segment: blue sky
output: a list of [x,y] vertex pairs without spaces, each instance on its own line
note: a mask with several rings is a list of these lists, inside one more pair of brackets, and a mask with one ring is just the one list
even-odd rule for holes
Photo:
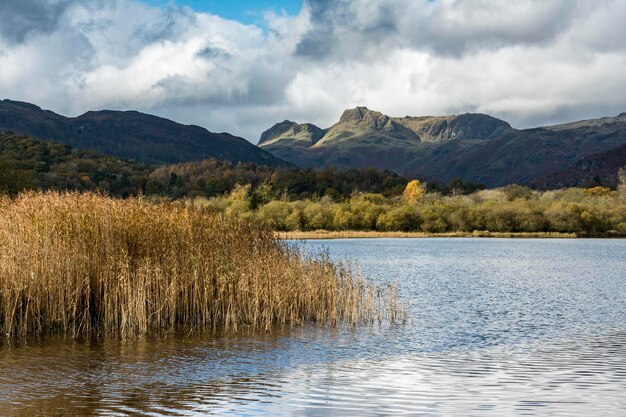
[[285,13],[289,15],[295,15],[299,12],[302,5],[302,0],[228,0],[224,1],[212,0],[141,0],[146,3],[163,7],[171,4],[182,5],[186,5],[199,12],[206,12],[217,15],[226,19],[235,20],[248,24],[253,24],[262,23],[263,12],[270,10],[279,14]]

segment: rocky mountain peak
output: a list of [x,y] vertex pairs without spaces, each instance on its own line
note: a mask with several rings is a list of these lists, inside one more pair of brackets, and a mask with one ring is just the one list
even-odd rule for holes
[[347,141],[364,143],[363,140],[381,140],[383,139],[395,141],[399,140],[406,141],[419,142],[419,137],[411,130],[393,120],[392,118],[377,111],[372,111],[365,107],[356,107],[356,108],[345,110],[339,121],[327,130],[324,136],[316,145],[318,147],[326,146],[333,143]]
[[361,122],[366,114],[371,111],[366,107],[358,106],[356,108],[350,109],[345,110],[340,118],[339,123],[350,123],[357,124]]
[[504,121],[488,115],[476,113],[466,113],[461,115],[451,116],[431,116],[394,118],[395,121],[412,130],[424,141],[429,142],[440,142],[457,139],[487,139],[493,136],[494,134],[503,130],[511,129],[510,125]]
[[262,133],[259,141],[257,145],[262,145],[262,144],[278,137],[282,135],[298,124],[288,120],[284,120],[284,121],[277,123]]
[[312,143],[314,144],[322,138],[325,132],[324,130],[311,123],[305,123],[303,124],[298,124],[292,127],[291,130],[296,137],[304,136],[309,137]]
[[268,146],[280,141],[284,140],[301,142],[301,145],[306,143],[306,147],[315,144],[324,136],[325,131],[310,123],[298,124],[288,120],[276,124],[269,129],[262,133],[258,146]]
[[393,123],[390,117],[376,111],[370,110],[366,107],[360,106],[352,109],[345,110],[340,119],[337,125],[358,126],[362,128],[368,128],[376,130],[387,128],[391,128]]
[[502,129],[510,129],[511,127],[508,123],[502,120],[485,114],[477,113],[466,113],[455,117],[449,124],[450,132],[450,136],[479,139],[485,139]]

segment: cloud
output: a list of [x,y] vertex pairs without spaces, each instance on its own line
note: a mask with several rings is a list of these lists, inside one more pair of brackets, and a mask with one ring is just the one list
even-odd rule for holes
[[577,0],[522,0],[514,2],[479,0],[468,1],[458,0],[364,0],[348,1],[308,0],[307,11],[310,16],[310,28],[304,35],[296,50],[297,54],[317,59],[330,56],[349,56],[361,52],[368,53],[373,49],[380,54],[398,47],[426,50],[435,55],[451,55],[458,56],[480,49],[497,49],[504,46],[520,44],[532,45],[549,42],[571,26],[577,15],[586,9],[585,4],[574,5]]
[[19,43],[24,42],[29,35],[39,33],[49,33],[55,29],[61,17],[70,3],[70,0],[45,1],[47,0],[28,0],[10,1],[0,2],[0,36],[6,41],[10,43]]
[[308,0],[296,17],[266,13],[263,29],[181,7],[154,8],[135,0],[62,1],[24,0],[0,4],[0,19],[11,24],[0,25],[0,92],[4,97],[30,101],[63,114],[76,115],[95,108],[139,109],[183,122],[202,125],[214,131],[228,131],[255,141],[263,130],[280,120],[310,121],[328,128],[345,108],[363,104],[391,115],[441,114],[480,111],[499,116],[520,127],[614,114],[626,110],[626,43],[626,3],[620,0],[521,0],[517,1],[457,0]]

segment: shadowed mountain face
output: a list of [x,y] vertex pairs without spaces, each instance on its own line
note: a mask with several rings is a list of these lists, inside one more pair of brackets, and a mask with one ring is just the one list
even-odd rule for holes
[[[626,144],[626,112],[617,116],[534,129],[518,130],[501,120],[484,114],[469,114],[435,117],[390,117],[363,107],[344,111],[338,123],[324,130],[311,125],[299,125],[293,122],[283,122],[264,132],[259,145],[279,157],[301,166],[318,168],[329,165],[355,167],[370,166],[394,171],[407,176],[418,176],[430,181],[434,180],[447,182],[456,177],[490,186],[498,186],[511,183],[532,184],[548,187],[559,185],[579,185],[599,175],[603,181],[613,181],[618,173],[614,167],[626,164],[623,154],[616,150]],[[610,160],[602,171],[597,170],[588,178],[591,171],[577,170],[575,166],[586,166],[584,160],[594,155]],[[298,135],[294,132],[301,126],[310,126],[309,131],[314,131],[315,135]]]
[[118,157],[137,160],[150,164],[163,164],[193,161],[211,158],[233,162],[250,162],[270,166],[289,165],[271,154],[253,145],[244,139],[225,133],[213,133],[199,126],[183,125],[170,120],[134,111],[91,111],[74,118],[68,118],[30,104],[3,99],[0,103],[0,131],[8,131],[71,145],[78,149],[91,150]]
[[575,186],[587,186],[597,184],[611,184],[617,182],[617,173],[621,167],[626,166],[626,144],[616,148],[612,149],[580,159],[565,169],[552,174],[544,178],[536,180],[533,184],[540,188],[557,188]]

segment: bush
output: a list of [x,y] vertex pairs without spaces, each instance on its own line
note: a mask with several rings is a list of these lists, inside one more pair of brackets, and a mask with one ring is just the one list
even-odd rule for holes
[[552,231],[561,232],[576,232],[581,230],[581,226],[579,216],[572,210],[571,205],[559,202],[554,204],[544,211],[544,215],[548,224],[548,229]]
[[445,220],[438,211],[432,208],[421,210],[420,215],[422,219],[421,230],[425,232],[432,233],[444,233],[447,229],[447,224]]
[[396,207],[380,214],[376,221],[376,229],[383,231],[406,231],[404,232],[418,230],[420,225],[420,218],[415,208],[411,206],[399,206],[401,207]]
[[291,207],[289,203],[284,201],[277,200],[270,202],[259,209],[256,217],[260,223],[274,230],[287,230],[287,219],[291,213]]
[[314,203],[308,203],[303,210],[304,224],[305,224],[304,228],[308,230],[329,230],[333,229],[333,212],[331,206],[326,204]]
[[528,187],[516,184],[511,184],[501,188],[502,192],[504,193],[506,197],[509,201],[513,201],[519,199],[529,200],[532,196],[532,190]]

